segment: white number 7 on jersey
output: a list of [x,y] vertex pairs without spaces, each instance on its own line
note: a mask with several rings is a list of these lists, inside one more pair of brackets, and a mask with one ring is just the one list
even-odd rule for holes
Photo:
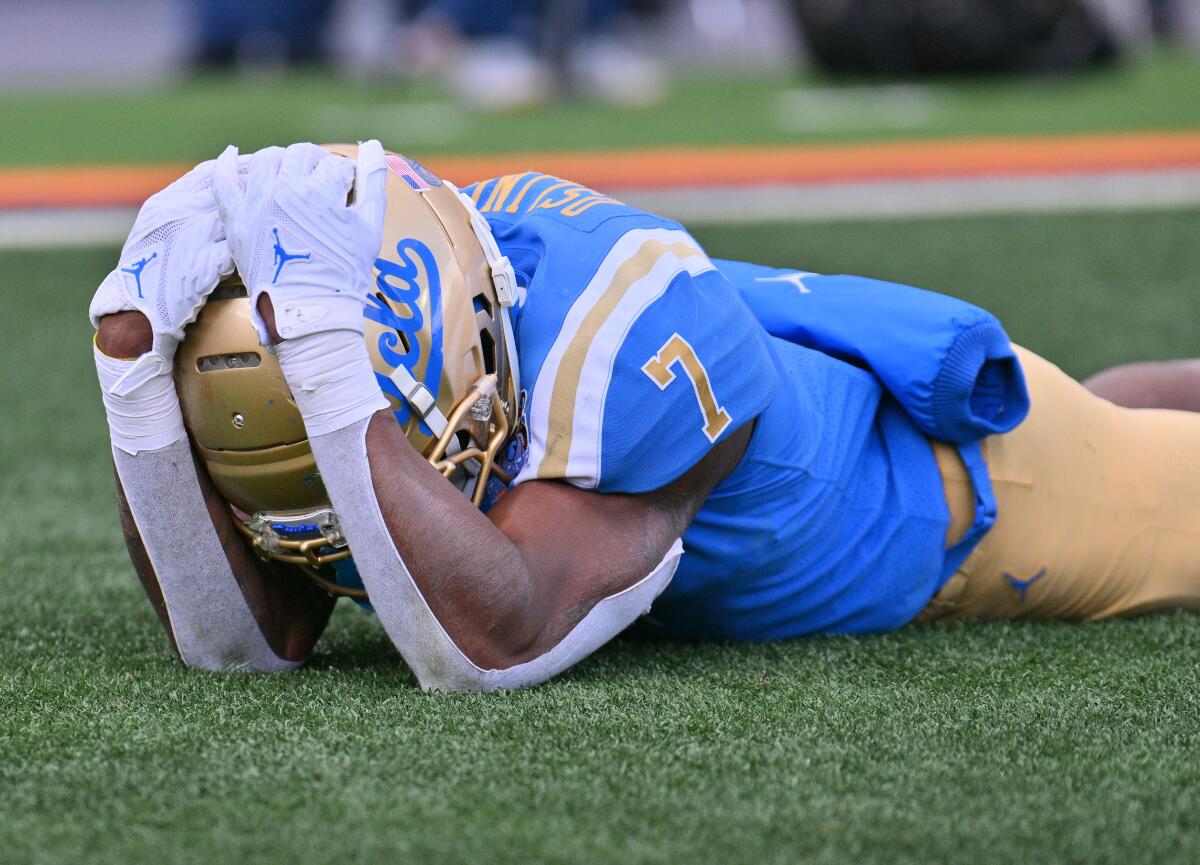
[[675,364],[681,366],[691,382],[700,410],[705,422],[702,431],[710,442],[714,442],[733,420],[723,407],[718,404],[707,372],[690,344],[680,334],[675,333],[642,368],[643,372],[654,381],[660,390],[664,390],[677,378],[670,367]]

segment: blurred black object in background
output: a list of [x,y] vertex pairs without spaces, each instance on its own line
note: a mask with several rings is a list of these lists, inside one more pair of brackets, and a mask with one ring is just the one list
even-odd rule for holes
[[[102,15],[78,0],[40,0],[37,12],[23,9],[17,29],[40,32],[42,20],[72,19],[77,44],[67,52],[71,68],[113,78],[142,63],[128,78],[151,76],[181,65],[189,69],[279,70],[296,65],[329,65],[365,77],[405,83],[431,79],[464,105],[487,110],[525,109],[562,99],[581,98],[628,106],[655,106],[666,96],[674,73],[693,69],[741,71],[793,68],[797,57],[828,74],[884,78],[912,78],[932,74],[1007,74],[1063,72],[1101,65],[1136,52],[1156,39],[1192,50],[1200,49],[1200,0],[169,0],[106,0]],[[109,30],[141,32],[158,53],[114,62],[101,41]],[[68,64],[39,60],[40,51],[28,49],[5,59],[9,67],[36,70],[30,80],[69,75]],[[16,10],[21,0],[0,0]],[[98,21],[103,32],[90,38]]]
[[790,0],[815,64],[834,74],[893,76],[948,73],[1048,72],[1070,70],[1111,61],[1144,42],[1150,33],[1151,9],[1148,0]]
[[325,34],[336,0],[204,0],[197,0],[191,7],[194,18],[196,48],[192,63],[200,70],[230,68],[242,60],[252,64],[289,65],[309,65],[326,60]]

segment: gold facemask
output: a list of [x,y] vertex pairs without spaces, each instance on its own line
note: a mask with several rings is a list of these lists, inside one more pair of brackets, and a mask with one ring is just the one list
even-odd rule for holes
[[[381,249],[374,268],[375,289],[364,310],[364,339],[380,384],[411,444],[478,506],[483,500],[490,479],[511,480],[496,459],[515,426],[520,381],[508,312],[516,292],[513,272],[471,201],[412,161],[389,152],[388,202]],[[251,321],[249,299],[239,277],[221,284],[188,330],[175,360],[175,379],[188,432],[218,491],[230,504],[238,527],[262,557],[299,566],[330,592],[360,597],[365,593],[337,586],[327,566],[350,555],[311,453],[303,424],[275,356],[260,346]],[[330,151],[354,159],[356,146],[332,145]]]

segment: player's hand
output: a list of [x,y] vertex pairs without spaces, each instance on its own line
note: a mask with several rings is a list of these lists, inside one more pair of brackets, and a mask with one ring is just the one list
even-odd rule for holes
[[[382,145],[374,140],[361,143],[354,162],[309,143],[293,144],[285,150],[270,148],[252,155],[243,183],[238,175],[238,152],[232,145],[218,158],[214,174],[214,189],[232,252],[249,292],[254,323],[264,346],[271,342],[258,311],[258,299],[265,291],[273,302],[277,332],[284,339],[333,330],[363,331],[363,308],[372,283],[371,268],[380,248],[386,203],[386,169]],[[353,204],[347,201],[353,187]]]
[[138,373],[121,387],[129,391],[147,378],[169,370],[186,325],[194,321],[207,298],[222,277],[234,271],[234,262],[225,239],[212,188],[214,160],[202,163],[145,202],[124,245],[117,268],[108,275],[97,290],[88,310],[94,328],[103,316],[122,311],[137,310],[149,320],[153,333],[152,350],[139,361]]

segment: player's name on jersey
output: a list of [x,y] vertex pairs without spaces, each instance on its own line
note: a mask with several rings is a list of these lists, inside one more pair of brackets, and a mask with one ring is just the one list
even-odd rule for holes
[[503,175],[490,184],[480,184],[473,190],[472,197],[482,213],[529,213],[539,210],[557,210],[565,217],[577,216],[598,205],[622,205],[620,201],[579,184],[535,172]]

